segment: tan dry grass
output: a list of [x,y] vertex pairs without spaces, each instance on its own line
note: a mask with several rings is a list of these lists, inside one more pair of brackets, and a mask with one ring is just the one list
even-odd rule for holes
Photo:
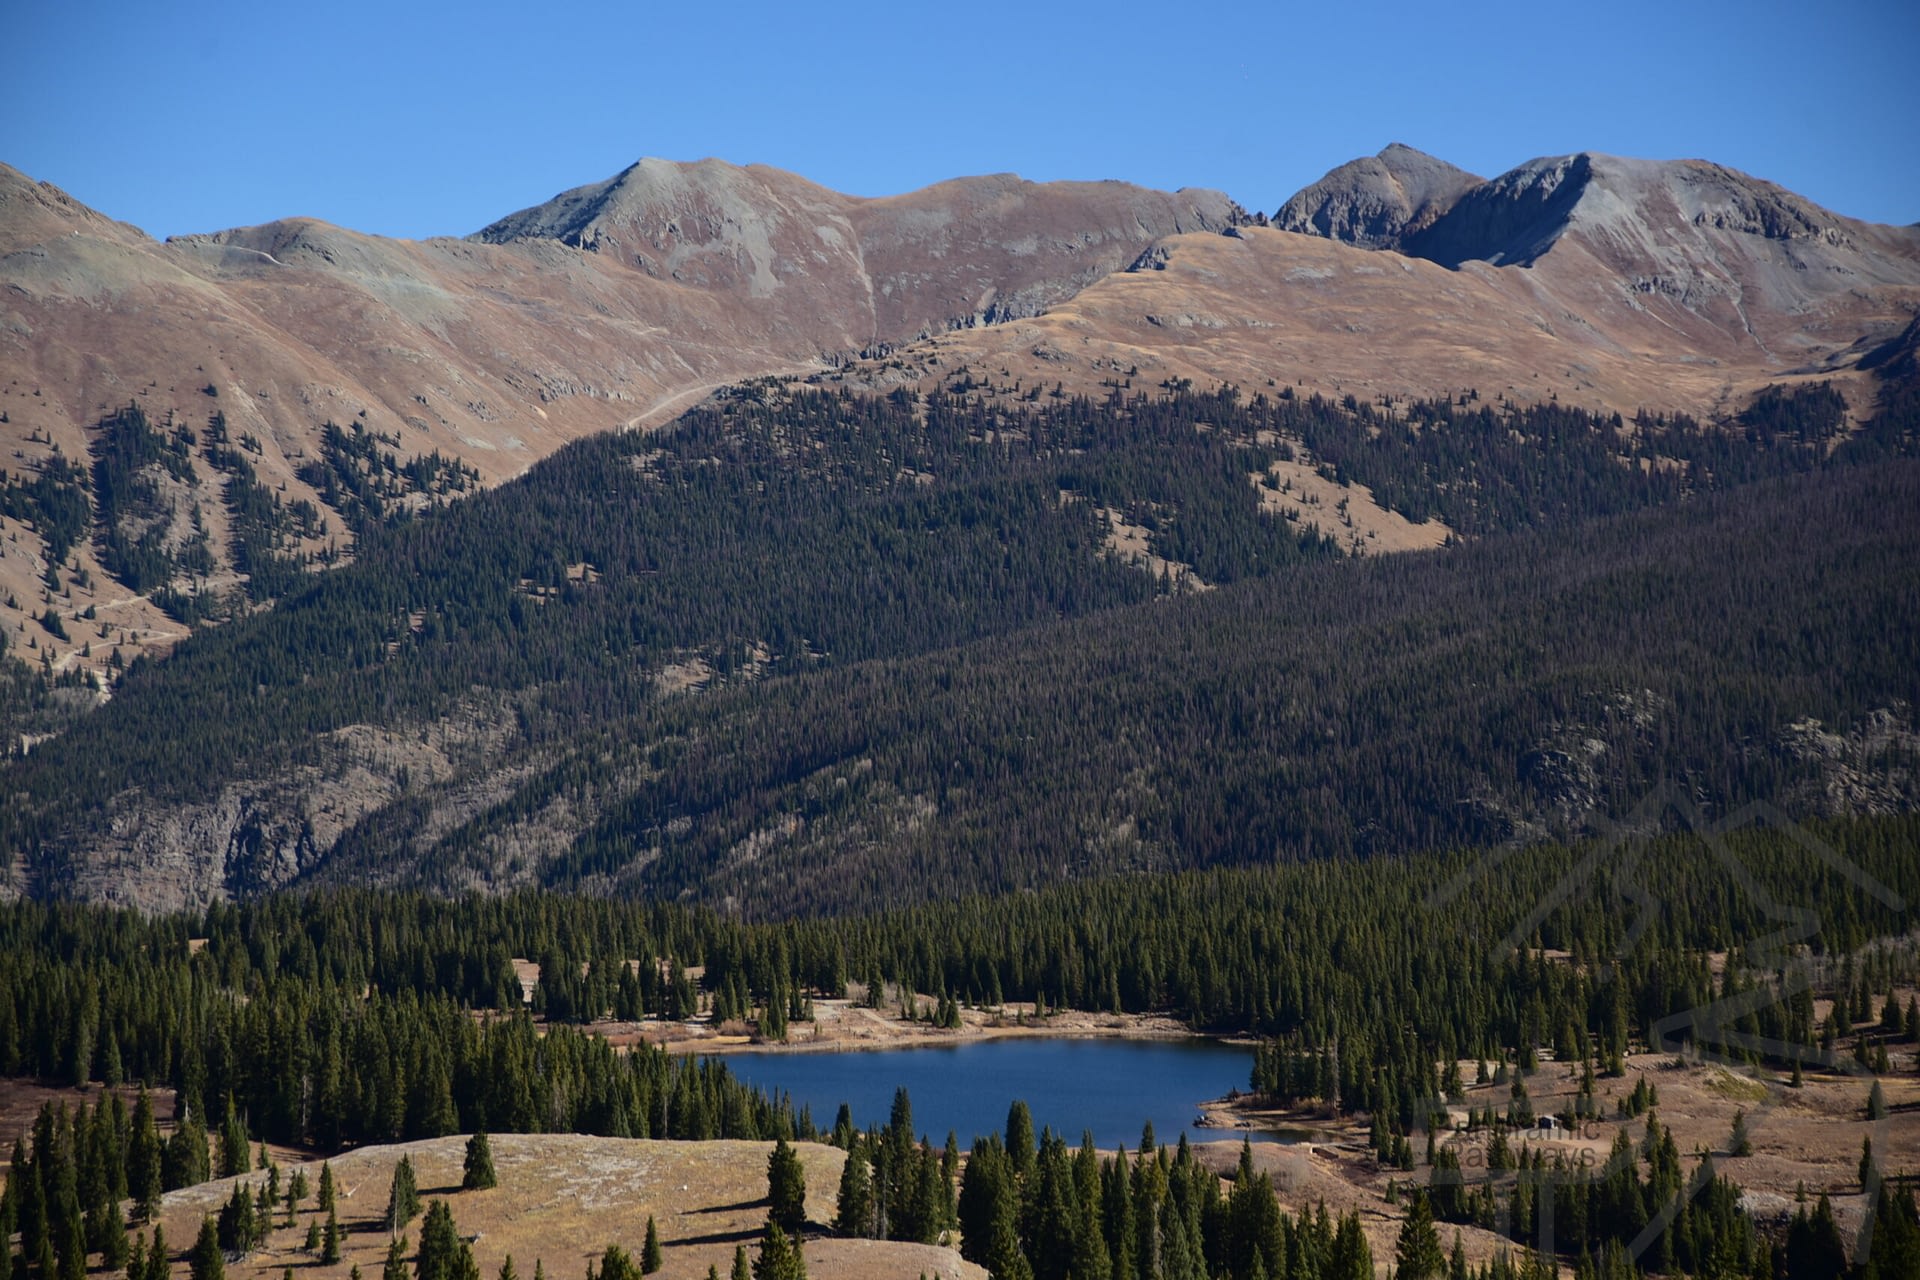
[[[1613,1108],[1643,1078],[1659,1090],[1655,1111],[1690,1169],[1699,1151],[1712,1151],[1717,1169],[1742,1187],[1757,1218],[1775,1225],[1794,1209],[1794,1194],[1803,1182],[1811,1195],[1829,1189],[1843,1226],[1857,1226],[1865,1208],[1856,1173],[1863,1138],[1872,1137],[1883,1170],[1920,1172],[1920,1084],[1910,1046],[1899,1046],[1894,1055],[1895,1073],[1880,1080],[1890,1108],[1890,1119],[1875,1124],[1864,1117],[1870,1077],[1809,1071],[1796,1091],[1774,1072],[1740,1073],[1712,1063],[1680,1066],[1672,1055],[1638,1054],[1629,1058],[1625,1077],[1595,1082],[1603,1117],[1578,1132],[1550,1139],[1548,1152],[1601,1167],[1620,1128],[1637,1143],[1646,1131],[1646,1118],[1616,1120]],[[1273,1170],[1280,1199],[1293,1208],[1325,1200],[1331,1212],[1360,1211],[1378,1261],[1390,1256],[1402,1211],[1385,1203],[1386,1184],[1410,1175],[1378,1167],[1367,1148],[1367,1123],[1357,1118],[1334,1119],[1311,1110],[1263,1111],[1249,1103],[1208,1107],[1217,1124],[1251,1123],[1305,1128],[1316,1136],[1308,1146],[1255,1148],[1257,1165]],[[1579,1086],[1578,1064],[1546,1063],[1527,1083],[1536,1113],[1552,1114],[1568,1104]],[[1464,1108],[1505,1110],[1508,1085],[1470,1087]],[[1742,1158],[1725,1155],[1735,1114],[1748,1114],[1753,1154]],[[1478,1266],[1502,1246],[1496,1236],[1469,1230],[1461,1236],[1469,1258]],[[1230,1172],[1239,1144],[1228,1141],[1202,1148],[1213,1167]],[[1462,1148],[1484,1146],[1485,1134],[1458,1134],[1446,1140]],[[1471,1080],[1473,1063],[1462,1065]]]
[[[227,1269],[232,1280],[274,1280],[289,1266],[300,1280],[346,1280],[355,1265],[368,1278],[379,1276],[389,1238],[381,1223],[393,1169],[403,1154],[412,1160],[424,1199],[446,1198],[461,1234],[471,1239],[482,1276],[494,1277],[509,1254],[522,1280],[530,1280],[538,1261],[552,1280],[576,1280],[610,1243],[640,1257],[648,1215],[655,1219],[664,1248],[663,1280],[698,1280],[711,1264],[727,1275],[737,1243],[754,1252],[765,1221],[766,1169],[772,1143],[735,1141],[683,1142],[614,1139],[575,1135],[496,1135],[490,1138],[499,1184],[494,1190],[459,1191],[466,1138],[450,1137],[353,1151],[332,1159],[346,1239],[340,1264],[323,1267],[300,1249],[308,1222],[316,1219],[311,1191],[294,1227],[279,1227],[265,1246]],[[820,1238],[807,1242],[811,1274],[877,1280],[932,1274],[967,1280],[985,1276],[951,1249],[886,1242],[849,1242]],[[192,1244],[202,1214],[215,1212],[231,1193],[234,1179],[223,1179],[166,1195],[161,1216],[176,1258]],[[843,1154],[833,1147],[808,1143],[795,1145],[808,1177],[808,1220],[820,1231],[831,1218]],[[303,1163],[310,1186],[317,1187],[320,1162]],[[418,1219],[408,1233],[417,1243]]]

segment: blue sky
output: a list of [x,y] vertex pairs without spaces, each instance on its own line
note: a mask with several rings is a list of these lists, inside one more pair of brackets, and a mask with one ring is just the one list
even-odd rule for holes
[[647,155],[779,165],[846,192],[887,195],[955,175],[1012,170],[1031,178],[1118,178],[1158,187],[1214,186],[1265,212],[1330,167],[1399,140],[1489,176],[1534,156],[1586,149],[1657,158],[1706,157],[1778,182],[1843,213],[1892,223],[1920,221],[1920,5],[1910,0],[1581,4],[1153,5],[1130,3],[812,4],[599,3],[594,5],[342,3],[315,6],[127,0],[0,0],[0,45],[11,52],[0,86],[0,159],[162,237],[303,214],[386,235],[461,234]]

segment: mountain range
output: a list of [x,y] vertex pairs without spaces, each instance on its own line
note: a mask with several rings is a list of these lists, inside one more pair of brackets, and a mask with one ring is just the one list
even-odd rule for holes
[[[1911,616],[1908,468],[1920,422],[1920,230],[1861,224],[1720,165],[1579,155],[1539,160],[1487,181],[1399,145],[1335,170],[1266,216],[1215,192],[974,177],[883,200],[846,197],[772,168],[648,161],[458,238],[394,242],[302,219],[160,242],[1,168],[0,625],[7,665],[0,840],[15,890],[177,905],[344,877],[462,889],[543,882],[836,909],[1111,870],[1581,834],[1628,813],[1677,773],[1706,804],[1757,796],[1810,813],[1878,812],[1912,803],[1911,643],[1868,644],[1877,617]],[[1826,620],[1760,665],[1720,672],[1674,595],[1643,596],[1645,572],[1695,597],[1723,593]],[[1765,562],[1756,548],[1863,503],[1831,548]],[[1463,544],[1401,570],[1386,588],[1349,555]],[[1556,616],[1591,624],[1542,649]],[[884,850],[919,868],[909,893]]]
[[[768,166],[647,161],[504,218],[463,239],[385,240],[303,218],[160,242],[0,165],[0,284],[8,301],[0,338],[0,433],[15,473],[96,450],[102,421],[128,402],[195,427],[217,409],[263,486],[322,511],[289,545],[308,556],[345,548],[354,534],[310,481],[323,423],[362,425],[397,459],[436,453],[494,484],[571,440],[608,428],[656,425],[717,388],[758,376],[816,377],[878,391],[953,380],[1098,393],[1109,385],[1280,385],[1361,398],[1456,395],[1727,416],[1767,384],[1832,378],[1858,411],[1878,394],[1858,366],[1920,312],[1920,230],[1860,224],[1759,180],[1707,162],[1643,162],[1589,154],[1535,160],[1488,182],[1400,144],[1336,169],[1265,218],[1212,191],[1153,192],[1117,182],[1032,184],[1008,175],[961,179],[883,200],[847,197]],[[218,483],[176,493],[170,524],[150,536],[176,550],[204,533],[215,563],[183,589],[229,589],[242,575]],[[14,520],[0,563],[0,625],[21,634],[46,571],[47,547]],[[184,630],[139,591],[84,602],[113,610],[131,652],[165,650]],[[110,577],[84,538],[71,551],[89,578]],[[50,636],[56,663],[99,667]]]

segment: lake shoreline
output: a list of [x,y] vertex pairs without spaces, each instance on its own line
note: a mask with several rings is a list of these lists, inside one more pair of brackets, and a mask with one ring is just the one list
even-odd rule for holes
[[1168,1014],[1103,1014],[1066,1010],[1036,1016],[1031,1005],[1007,1004],[996,1010],[962,1009],[960,1028],[939,1028],[848,1000],[814,1001],[814,1019],[789,1023],[789,1038],[781,1042],[759,1038],[738,1023],[716,1028],[705,1022],[619,1024],[598,1031],[613,1044],[624,1046],[645,1043],[671,1052],[712,1056],[854,1053],[913,1048],[934,1048],[1013,1040],[1078,1040],[1193,1041],[1252,1048],[1258,1040],[1243,1035],[1223,1037],[1197,1032]]
[[[1108,1025],[1103,1034],[1047,1035],[1038,1027],[1017,1035],[980,1034],[938,1042],[890,1044],[867,1052],[778,1052],[741,1055],[726,1063],[737,1079],[809,1111],[819,1124],[847,1105],[856,1125],[878,1123],[904,1089],[912,1100],[916,1124],[937,1137],[951,1128],[964,1145],[974,1137],[1003,1130],[1011,1103],[1027,1103],[1036,1130],[1047,1126],[1071,1139],[1089,1131],[1101,1149],[1135,1145],[1147,1124],[1168,1143],[1184,1132],[1195,1142],[1240,1141],[1241,1132],[1207,1125],[1215,1100],[1245,1089],[1254,1058],[1253,1047],[1194,1035],[1124,1036],[1124,1026]],[[1256,1144],[1277,1140],[1256,1131],[1249,1135]]]

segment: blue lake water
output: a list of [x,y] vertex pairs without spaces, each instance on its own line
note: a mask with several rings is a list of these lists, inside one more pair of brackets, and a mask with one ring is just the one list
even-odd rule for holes
[[[790,1093],[796,1106],[806,1105],[822,1130],[831,1126],[840,1103],[850,1104],[856,1127],[885,1125],[897,1087],[909,1090],[915,1130],[940,1144],[951,1129],[965,1150],[975,1136],[1004,1131],[1009,1105],[1017,1099],[1028,1103],[1036,1133],[1049,1126],[1075,1146],[1088,1130],[1101,1148],[1138,1145],[1144,1123],[1152,1122],[1158,1142],[1174,1145],[1183,1129],[1193,1142],[1240,1137],[1239,1130],[1195,1128],[1199,1104],[1248,1087],[1253,1055],[1251,1048],[1200,1041],[1135,1041],[1111,1039],[1007,1039],[944,1046],[824,1053],[746,1053],[728,1057],[729,1070],[771,1094]],[[1275,1140],[1273,1135],[1251,1134],[1254,1141]]]

